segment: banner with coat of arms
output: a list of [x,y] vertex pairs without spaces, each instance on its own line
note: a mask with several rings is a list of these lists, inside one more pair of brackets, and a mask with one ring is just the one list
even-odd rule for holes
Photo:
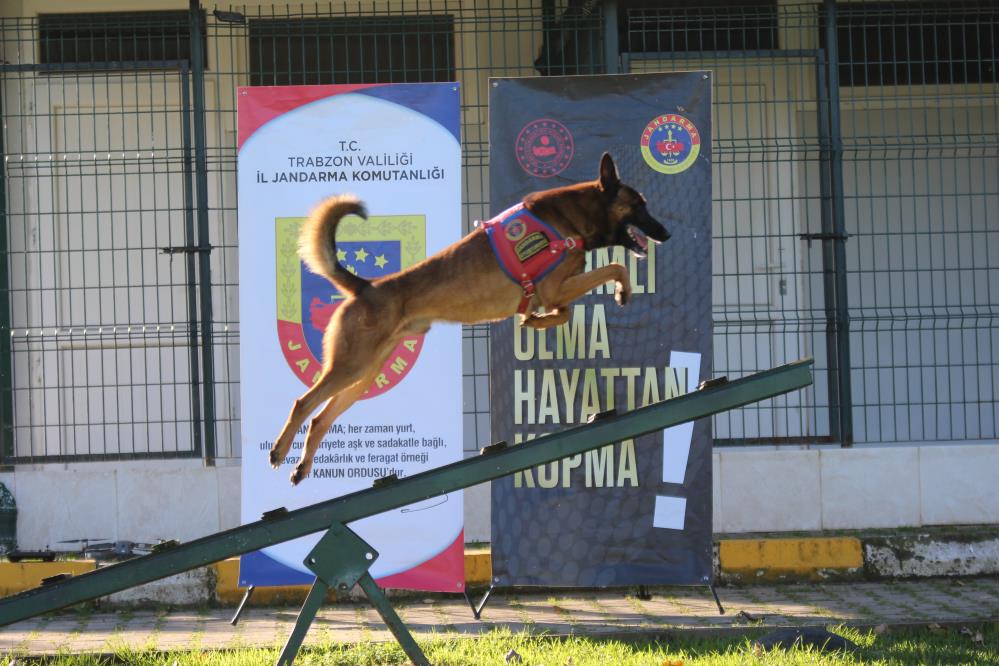
[[[461,331],[458,325],[436,324],[428,333],[403,338],[363,397],[333,424],[316,455],[311,475],[295,488],[288,477],[303,449],[304,426],[279,470],[270,469],[268,453],[294,402],[316,379],[322,366],[322,333],[344,296],[323,277],[310,272],[297,256],[299,230],[312,207],[330,195],[348,192],[358,195],[367,205],[369,218],[345,217],[336,234],[338,261],[350,271],[370,281],[406,268],[456,241],[460,234],[460,161],[458,84],[411,84],[251,87],[238,90],[238,183],[240,282],[240,361],[243,523],[259,520],[263,512],[280,507],[297,508],[366,488],[376,479],[393,474],[402,477],[461,460]],[[455,493],[352,523],[349,527],[381,553],[370,572],[382,586],[434,591],[463,591],[464,581],[462,493]],[[309,583],[314,578],[302,561],[318,539],[318,534],[242,556],[239,585],[283,585]]]
[[[278,330],[281,349],[290,367],[308,387],[317,379],[321,364],[323,331],[343,297],[325,278],[309,271],[297,256],[298,237],[304,218],[277,218],[275,228]],[[370,280],[391,274],[418,262],[427,257],[425,245],[426,221],[424,216],[370,216],[367,220],[347,219],[340,224],[337,231],[338,258],[351,272]],[[385,393],[406,376],[418,357],[423,345],[424,335],[414,335],[404,339],[385,362],[381,379],[372,384],[361,399],[366,399]]]

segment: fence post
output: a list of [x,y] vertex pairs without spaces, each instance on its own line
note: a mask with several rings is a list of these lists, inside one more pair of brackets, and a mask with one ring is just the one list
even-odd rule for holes
[[[12,341],[10,330],[11,325],[8,245],[6,183],[5,162],[0,158],[0,463],[5,463],[9,458],[14,456],[13,399]],[[0,126],[0,157],[4,154],[4,122]],[[3,119],[2,91],[0,91],[0,123]]]
[[[190,348],[189,365],[190,369],[192,424],[192,433],[195,450],[199,456],[204,457],[203,429],[200,381],[198,314],[198,292],[197,263],[193,253],[187,252],[185,258],[187,285],[187,306],[189,326],[188,341]],[[184,199],[184,244],[189,247],[195,247],[194,196],[194,176],[191,157],[192,143],[192,127],[190,60],[180,66],[183,151]]]
[[208,220],[208,198],[206,131],[206,114],[204,92],[204,54],[202,50],[202,18],[199,0],[190,0],[190,34],[195,155],[195,185],[196,191],[199,269],[198,274],[200,298],[200,329],[202,365],[202,389],[204,436],[204,459],[206,464],[213,465],[216,455],[216,421],[214,391],[214,366],[211,266]]
[[832,232],[828,241],[832,245],[833,292],[835,311],[835,366],[830,362],[830,372],[835,373],[837,394],[838,413],[833,415],[837,420],[839,439],[842,447],[850,447],[853,443],[851,371],[850,350],[850,327],[847,294],[845,244],[847,237],[845,230],[842,158],[843,148],[842,143],[839,86],[838,34],[836,0],[825,0],[824,4],[828,74],[829,136],[829,177]]
[[617,74],[621,72],[618,27],[618,8],[616,0],[607,0],[601,4],[604,32],[604,74]]

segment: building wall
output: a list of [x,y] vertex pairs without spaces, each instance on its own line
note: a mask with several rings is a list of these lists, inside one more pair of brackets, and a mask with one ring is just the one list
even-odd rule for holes
[[[994,491],[999,462],[999,444],[985,444],[805,449],[762,447],[713,453],[713,528],[716,533],[737,534],[999,523],[999,495]],[[187,541],[239,525],[241,491],[239,465],[202,466],[197,460],[30,466],[0,475],[18,502],[18,543],[23,549],[74,548],[74,544],[59,544],[66,539],[99,538],[145,542],[168,539]],[[487,542],[491,540],[489,483],[465,490],[465,542]]]
[[[994,431],[995,395],[953,392],[971,376],[995,387],[988,359],[979,356],[994,343],[968,338],[966,330],[935,330],[929,317],[912,332],[903,328],[854,331],[856,396],[871,403],[856,424],[866,445],[850,449],[816,446],[724,448],[714,452],[714,530],[728,533],[918,526],[999,521],[999,502],[990,482],[999,474],[999,443],[981,433]],[[740,371],[806,355],[825,357],[824,328],[800,326],[822,309],[820,250],[797,236],[816,229],[817,199],[815,68],[805,57],[789,56],[776,59],[633,61],[631,71],[714,70],[715,134],[721,158],[714,164],[715,306],[725,314],[716,326],[716,369]],[[993,88],[938,86],[931,89],[843,90],[844,137],[854,147],[844,173],[852,223],[861,233],[850,256],[857,313],[889,308],[946,304],[972,311],[988,307],[988,290],[967,289],[964,280],[990,279],[994,272],[960,273],[960,257],[975,257],[990,247],[961,223],[985,219],[997,208],[995,159],[967,173],[947,171],[927,156],[864,148],[862,139],[892,131],[908,139],[958,127],[969,135],[997,133],[997,94]],[[239,488],[238,346],[220,346],[218,373],[222,448],[212,466],[198,459],[20,465],[0,475],[19,503],[18,529],[22,547],[39,548],[70,538],[99,537],[140,541],[168,538],[187,540],[238,524]],[[537,2],[509,2],[509,21],[493,20],[487,33],[473,26],[481,3],[441,2],[456,15],[456,58],[479,66],[462,68],[465,226],[486,214],[488,199],[488,77],[530,75],[538,44]],[[212,242],[220,248],[213,267],[220,340],[233,340],[222,326],[238,326],[234,157],[236,86],[247,85],[248,53],[239,37],[219,31],[209,37],[210,68],[206,75],[209,150],[219,159],[209,186]],[[93,77],[85,85],[46,78],[5,86],[5,104],[21,101],[44,105],[18,143],[5,145],[7,154],[56,154],[85,148],[66,142],[65,119],[109,109],[166,112],[161,132],[177,137],[178,86],[165,86],[160,97],[147,97],[130,82]],[[817,407],[830,401],[820,380],[812,392],[714,419],[717,438],[805,438],[828,433],[829,423]],[[30,435],[17,444],[36,454],[56,454],[71,433],[60,424],[75,421],[69,394],[38,393],[17,410]],[[943,347],[964,375],[928,382],[948,392],[925,396],[931,411],[909,393],[924,377],[899,370],[918,366]],[[66,214],[64,186],[54,179],[35,189],[15,192],[8,204],[33,213]],[[66,386],[65,363],[45,362],[54,352],[38,349],[18,371],[25,386]],[[470,488],[466,498],[466,540],[489,541],[489,486]],[[25,291],[68,286],[42,276],[74,273],[42,253],[13,286]],[[875,274],[891,231],[912,224],[913,243],[888,280]],[[0,4],[0,17],[81,10],[73,0],[22,0]],[[87,3],[86,11],[187,8],[187,2],[110,0]],[[58,249],[69,243],[41,225],[17,231],[11,242]],[[44,298],[24,309],[26,329],[78,304]],[[466,448],[470,453],[488,441],[488,420],[473,415],[465,420]],[[118,208],[142,207],[143,174],[126,172],[119,175],[128,192]],[[926,267],[954,271],[926,292],[906,290]],[[782,45],[803,51],[816,48],[813,36],[782,25]],[[936,247],[922,231],[932,223],[955,228],[955,242]],[[109,341],[101,352],[122,355],[121,373],[141,346]],[[465,361],[484,367],[486,346],[481,339],[467,339]],[[466,402],[488,395],[481,375],[466,378]],[[94,211],[101,192],[81,193],[74,207]],[[369,3],[381,9],[426,7],[416,1]],[[984,414],[978,420],[950,404],[963,402]],[[3,54],[7,61],[30,61],[32,54]],[[129,132],[153,131],[157,126],[137,123]],[[73,398],[82,402],[89,391],[78,385]],[[143,270],[138,258],[119,270]],[[96,351],[86,346],[67,353],[85,356]],[[979,430],[953,427],[958,423],[978,423]],[[96,225],[101,215],[94,213],[81,222]],[[886,349],[895,354],[889,363],[880,358]],[[175,175],[159,174],[160,186]],[[247,3],[266,8],[284,3]]]

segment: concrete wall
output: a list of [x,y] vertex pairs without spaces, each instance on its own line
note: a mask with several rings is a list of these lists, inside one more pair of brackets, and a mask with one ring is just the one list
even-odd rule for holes
[[[714,452],[714,531],[720,533],[784,532],[965,524],[999,523],[999,494],[994,490],[999,473],[999,443],[906,447],[794,450],[758,447]],[[239,525],[240,475],[239,465],[205,467],[198,461],[139,462],[25,466],[0,475],[18,503],[18,538],[21,548],[55,547],[60,540],[86,538],[150,541],[160,538],[188,540]],[[466,541],[490,541],[490,487],[486,484],[465,491]]]
[[206,467],[198,460],[18,466],[15,471],[0,474],[0,480],[13,492],[18,508],[18,545],[24,549],[74,549],[77,544],[58,544],[64,540],[85,538],[153,542],[158,539],[176,539],[187,541],[240,524],[240,469],[238,465]]
[[999,493],[994,492],[999,472],[999,443],[984,444],[804,450],[730,450],[714,454],[714,531],[728,533],[764,531],[829,530],[999,522]]

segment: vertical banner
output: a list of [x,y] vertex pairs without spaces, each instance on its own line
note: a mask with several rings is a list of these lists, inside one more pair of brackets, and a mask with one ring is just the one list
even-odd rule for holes
[[[543,331],[520,327],[513,319],[493,325],[491,339],[491,414],[494,439],[526,446],[534,436],[585,423],[589,416],[611,409],[624,411],[687,393],[711,373],[711,81],[708,72],[693,73],[493,79],[490,86],[491,200],[494,215],[531,192],[596,178],[602,152],[610,152],[624,181],[645,195],[650,213],[665,225],[673,237],[661,246],[650,245],[648,259],[640,260],[620,247],[590,251],[586,269],[617,262],[628,267],[634,291],[631,302],[622,308],[614,302],[613,283],[597,289],[573,304],[569,323]],[[711,443],[708,419],[543,465],[492,483],[492,554],[494,581],[499,585],[609,586],[643,584],[691,584],[711,581]]]
[[[240,359],[243,523],[258,520],[263,512],[279,507],[297,508],[370,487],[375,479],[394,474],[402,477],[461,460],[461,331],[458,325],[437,324],[426,334],[403,339],[365,395],[335,422],[323,440],[310,475],[294,488],[288,478],[304,447],[305,426],[297,436],[288,457],[277,471],[270,468],[267,455],[295,400],[313,383],[321,367],[323,330],[344,296],[324,278],[308,271],[297,256],[298,232],[309,211],[326,196],[350,192],[367,204],[369,219],[347,217],[337,229],[337,252],[341,264],[362,277],[374,279],[409,267],[457,240],[460,234],[459,88],[457,84],[420,84],[245,87],[238,92],[238,187],[240,286]],[[455,493],[352,523],[349,527],[381,553],[370,572],[383,586],[436,591],[463,591],[464,579],[462,494]],[[240,571],[240,585],[281,585],[311,582],[314,578],[302,561],[319,538],[318,534],[243,556]]]

